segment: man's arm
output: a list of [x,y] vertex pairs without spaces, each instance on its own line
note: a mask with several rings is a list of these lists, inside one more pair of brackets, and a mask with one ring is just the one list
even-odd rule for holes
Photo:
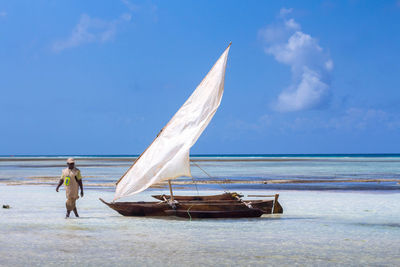
[[80,194],[82,198],[84,195],[83,188],[83,184],[81,179],[77,179],[77,181],[81,190],[81,193]]
[[59,192],[59,187],[63,184],[64,180],[62,179],[61,178],[57,186],[56,191]]
[[81,193],[80,194],[82,198],[84,195],[83,191],[83,187],[82,178],[80,170],[78,170],[77,175],[75,177],[76,180],[79,185],[80,189],[81,189]]

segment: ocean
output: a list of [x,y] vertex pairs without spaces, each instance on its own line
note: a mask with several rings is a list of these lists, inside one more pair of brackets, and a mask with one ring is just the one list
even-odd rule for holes
[[[77,166],[81,171],[84,178],[85,196],[77,202],[80,218],[65,219],[65,193],[62,189],[58,194],[55,189],[67,156],[38,156],[0,157],[0,205],[9,205],[11,209],[0,209],[0,266],[72,265],[99,266],[151,265],[156,266],[266,266],[318,265],[327,266],[347,265],[352,266],[400,266],[400,177],[400,154],[357,155],[196,155],[191,157],[192,178],[185,177],[174,180],[173,185],[175,194],[188,195],[218,194],[227,191],[234,191],[244,195],[280,193],[279,201],[285,212],[280,215],[264,215],[260,218],[246,219],[191,220],[174,218],[157,218],[123,217],[100,202],[99,197],[109,201],[113,198],[114,184],[132,163],[136,156],[75,156]],[[151,195],[169,193],[166,184],[160,184],[125,200],[130,201],[151,201]]]

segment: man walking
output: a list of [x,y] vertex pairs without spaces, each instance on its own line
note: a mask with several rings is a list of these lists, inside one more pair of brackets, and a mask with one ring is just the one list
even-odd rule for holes
[[59,187],[64,183],[66,191],[66,199],[67,197],[66,206],[67,211],[66,218],[70,217],[69,216],[71,211],[73,211],[76,217],[79,217],[76,206],[76,201],[79,197],[78,192],[80,186],[81,192],[80,194],[82,198],[84,196],[83,189],[82,179],[81,174],[79,169],[75,168],[75,160],[72,158],[68,158],[67,162],[68,168],[63,169],[60,181],[56,189],[57,192],[59,192]]

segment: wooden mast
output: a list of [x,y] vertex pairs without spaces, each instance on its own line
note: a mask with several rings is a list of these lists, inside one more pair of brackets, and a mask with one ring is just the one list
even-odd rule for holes
[[171,180],[168,180],[169,187],[171,199],[170,199],[173,204],[174,198],[171,184]]
[[272,211],[271,213],[273,214],[278,213],[278,208],[277,203],[279,196],[279,194],[275,194],[275,198],[274,199]]

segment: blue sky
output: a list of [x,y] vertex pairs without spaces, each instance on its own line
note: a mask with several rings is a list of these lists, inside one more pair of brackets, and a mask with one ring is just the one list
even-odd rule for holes
[[138,154],[143,151],[196,87],[226,47],[232,41],[226,74],[225,91],[221,106],[207,129],[192,149],[192,153],[400,153],[400,111],[400,1],[146,1],[0,1],[0,118],[1,126],[0,155],[37,154]]

